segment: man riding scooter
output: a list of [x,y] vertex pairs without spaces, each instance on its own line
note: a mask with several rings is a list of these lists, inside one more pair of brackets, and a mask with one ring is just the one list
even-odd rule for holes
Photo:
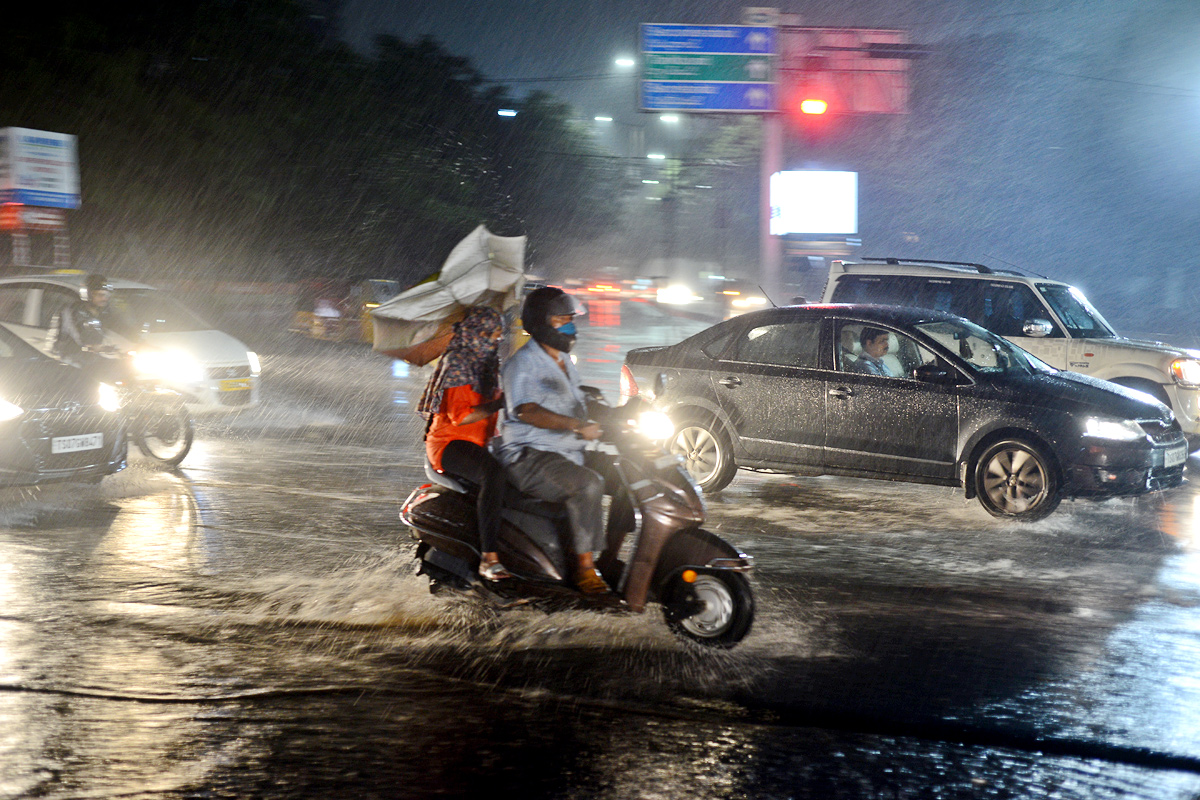
[[611,590],[595,566],[592,553],[605,550],[603,515],[604,477],[586,465],[589,454],[584,448],[602,435],[599,424],[588,421],[586,398],[577,372],[568,355],[576,340],[575,317],[581,310],[572,297],[556,287],[542,287],[531,292],[523,306],[522,323],[532,338],[504,364],[501,375],[507,411],[495,447],[497,457],[505,467],[511,481],[523,493],[565,506],[577,563],[573,577],[576,585],[584,594],[606,594]]

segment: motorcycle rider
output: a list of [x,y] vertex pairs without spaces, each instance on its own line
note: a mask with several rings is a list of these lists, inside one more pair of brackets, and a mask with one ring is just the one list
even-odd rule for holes
[[80,299],[60,313],[53,351],[58,358],[81,367],[93,366],[100,357],[97,351],[104,345],[106,331],[110,325],[112,311],[109,304],[112,288],[104,275],[92,273],[87,276],[80,292]]
[[595,566],[592,552],[604,550],[603,501],[605,481],[601,474],[585,465],[587,443],[601,437],[600,425],[587,419],[586,398],[580,387],[580,377],[568,355],[576,340],[575,317],[579,310],[573,298],[557,287],[543,287],[530,292],[522,308],[522,323],[532,338],[503,365],[501,376],[507,409],[495,447],[497,457],[506,468],[512,484],[525,493],[550,502],[562,503],[566,507],[577,563],[573,577],[576,586],[586,594],[605,594],[611,590]]

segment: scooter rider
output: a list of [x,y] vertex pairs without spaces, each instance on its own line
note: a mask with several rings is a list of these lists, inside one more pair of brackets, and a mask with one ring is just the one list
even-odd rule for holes
[[532,291],[523,305],[522,323],[532,338],[504,364],[501,374],[507,408],[495,449],[498,460],[506,467],[510,480],[520,491],[543,500],[565,504],[578,563],[573,577],[578,588],[586,594],[602,594],[611,591],[594,565],[593,552],[604,550],[603,507],[604,479],[598,472],[585,466],[585,446],[602,435],[599,425],[587,419],[586,401],[577,372],[568,355],[576,340],[574,318],[579,310],[573,298],[558,288],[544,287]]

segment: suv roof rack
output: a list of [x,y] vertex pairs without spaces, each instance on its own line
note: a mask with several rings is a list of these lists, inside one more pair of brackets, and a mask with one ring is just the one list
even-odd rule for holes
[[962,262],[911,258],[879,257],[863,257],[862,261],[879,262],[897,266],[902,263],[925,264],[960,267],[970,267],[982,274],[995,274],[994,270],[984,265],[970,262]]

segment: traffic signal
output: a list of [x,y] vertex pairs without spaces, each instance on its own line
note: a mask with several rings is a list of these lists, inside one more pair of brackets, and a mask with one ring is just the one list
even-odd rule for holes
[[801,101],[799,106],[801,113],[809,115],[820,115],[825,113],[828,109],[828,103],[824,100],[814,97],[809,97]]

